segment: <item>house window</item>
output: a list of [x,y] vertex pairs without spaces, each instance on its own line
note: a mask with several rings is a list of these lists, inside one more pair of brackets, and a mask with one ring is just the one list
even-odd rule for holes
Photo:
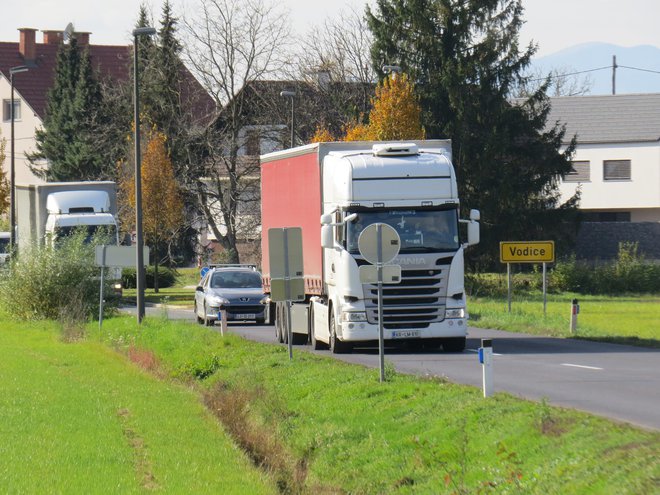
[[571,162],[571,171],[564,176],[563,179],[564,182],[590,182],[590,161],[575,161]]
[[[11,119],[11,99],[3,100],[3,121],[8,123]],[[14,120],[16,121],[21,120],[21,107],[19,99],[14,99]]]
[[605,181],[612,181],[631,180],[631,160],[605,160],[603,163],[603,177]]

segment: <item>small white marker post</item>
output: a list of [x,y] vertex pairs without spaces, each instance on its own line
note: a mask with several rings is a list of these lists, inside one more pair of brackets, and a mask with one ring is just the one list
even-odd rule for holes
[[479,360],[482,365],[483,385],[483,393],[484,397],[490,397],[493,393],[493,385],[492,366],[493,358],[492,339],[482,339],[482,346],[479,350]]
[[573,299],[572,302],[571,307],[570,330],[570,334],[575,334],[577,329],[577,320],[580,308],[577,299]]
[[226,310],[223,309],[219,311],[220,325],[221,336],[225,337],[224,336],[227,329],[227,315]]

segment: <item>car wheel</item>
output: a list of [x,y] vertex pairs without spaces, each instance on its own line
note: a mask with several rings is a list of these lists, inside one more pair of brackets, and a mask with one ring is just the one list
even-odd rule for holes
[[203,318],[200,317],[198,311],[198,309],[196,304],[195,302],[194,311],[195,316],[198,324],[203,324],[204,322]]
[[204,317],[203,321],[205,326],[212,326],[214,325],[214,321],[208,317],[208,311],[206,305],[204,307]]
[[336,328],[334,312],[331,308],[330,317],[330,349],[333,354],[341,354],[348,353],[352,352],[352,344],[339,340],[336,334]]

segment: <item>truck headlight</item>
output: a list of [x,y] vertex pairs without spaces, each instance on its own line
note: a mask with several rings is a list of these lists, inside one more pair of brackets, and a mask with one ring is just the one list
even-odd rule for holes
[[347,322],[367,322],[367,316],[365,312],[343,312],[341,318],[342,321]]
[[465,316],[465,312],[464,308],[457,308],[453,309],[446,309],[445,316],[447,318],[464,318]]

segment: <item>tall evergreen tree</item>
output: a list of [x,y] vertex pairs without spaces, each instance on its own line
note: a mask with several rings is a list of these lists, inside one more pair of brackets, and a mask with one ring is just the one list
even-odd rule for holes
[[76,38],[72,37],[68,44],[62,44],[57,55],[54,84],[48,94],[43,129],[36,131],[36,152],[29,155],[30,167],[34,173],[50,181],[92,180],[109,177],[115,165],[107,162],[107,157],[98,151],[95,134],[97,129],[95,116],[101,103],[101,91],[92,67],[88,50],[79,48]]
[[372,59],[377,72],[385,64],[399,64],[415,83],[425,115],[425,127],[429,138],[451,138],[463,206],[482,210],[482,241],[478,249],[471,251],[471,256],[487,266],[495,263],[498,241],[507,240],[547,238],[559,240],[572,231],[563,223],[575,217],[577,196],[561,206],[556,179],[570,170],[570,159],[574,146],[560,151],[564,129],[556,126],[547,131],[546,124],[550,103],[542,87],[522,101],[512,102],[508,98],[524,77],[523,73],[536,49],[532,44],[521,51],[518,42],[523,10],[520,0],[378,0],[375,10],[367,9],[368,23],[373,34]]

